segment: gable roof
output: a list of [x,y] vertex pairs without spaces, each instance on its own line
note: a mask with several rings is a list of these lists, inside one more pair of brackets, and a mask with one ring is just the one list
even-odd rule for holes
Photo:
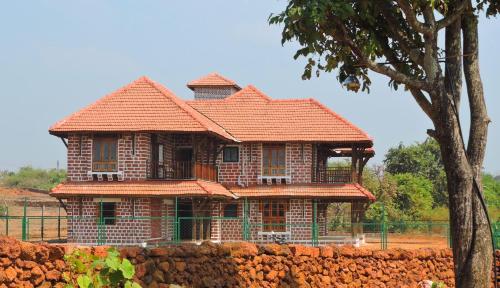
[[195,80],[193,80],[187,83],[187,87],[191,89],[192,90],[196,87],[207,87],[216,86],[229,87],[233,87],[239,90],[241,89],[234,81],[224,77],[219,74],[214,72]]
[[294,141],[327,142],[343,142],[347,143],[358,142],[365,142],[367,146],[372,146],[372,138],[363,131],[342,117],[313,99],[299,99],[273,100],[253,86],[250,85],[225,99],[220,100],[198,100],[186,102],[191,106],[220,125],[236,138],[242,141],[254,141],[277,142]]
[[69,116],[50,127],[49,132],[55,135],[64,135],[70,132],[136,132],[145,131],[194,132],[209,132],[230,140],[235,140],[230,134],[217,124],[188,105],[182,100],[176,97],[170,90],[146,77],[142,77],[102,98],[85,108]]

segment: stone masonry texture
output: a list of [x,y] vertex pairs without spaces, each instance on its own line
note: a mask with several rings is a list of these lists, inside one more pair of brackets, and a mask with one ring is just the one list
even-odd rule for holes
[[[349,247],[309,247],[298,245],[280,245],[276,244],[258,245],[243,242],[218,245],[205,241],[202,245],[186,245],[153,248],[127,247],[120,249],[121,255],[129,259],[135,266],[135,280],[143,287],[156,287],[165,288],[172,284],[190,287],[416,287],[419,282],[426,279],[442,282],[449,287],[454,287],[453,260],[451,250],[422,249],[414,250],[391,249],[382,251],[376,251]],[[76,248],[68,245],[63,246],[20,242],[12,238],[0,237],[0,288],[15,287],[53,287],[60,288],[64,287],[62,275],[68,268],[63,256]],[[108,246],[82,248],[96,255],[105,255]],[[497,261],[499,261],[500,251],[497,251]]]

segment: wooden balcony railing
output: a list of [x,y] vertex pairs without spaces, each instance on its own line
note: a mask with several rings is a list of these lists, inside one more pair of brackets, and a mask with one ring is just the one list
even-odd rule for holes
[[178,161],[174,162],[170,165],[164,162],[152,161],[148,161],[147,170],[147,177],[150,179],[180,180],[185,179],[193,179],[192,170],[192,165],[191,161]]
[[217,181],[217,170],[215,166],[210,164],[195,163],[195,174],[197,179],[202,179],[212,181]]
[[316,175],[313,175],[313,182],[318,183],[325,183],[329,184],[338,183],[349,183],[353,182],[352,176],[352,172],[350,167],[328,167],[330,168],[322,169],[317,171]]
[[147,175],[149,179],[179,180],[188,179],[202,179],[212,181],[217,181],[217,171],[214,165],[207,164],[195,163],[194,170],[192,169],[193,165],[191,161],[176,161],[169,165],[170,164],[154,161],[149,161],[147,167],[148,167],[148,171]]

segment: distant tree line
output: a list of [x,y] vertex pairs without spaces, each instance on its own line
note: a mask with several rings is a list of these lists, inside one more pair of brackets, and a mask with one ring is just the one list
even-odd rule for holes
[[0,171],[0,186],[11,188],[30,189],[34,189],[46,191],[50,191],[54,187],[66,179],[66,171],[62,169],[46,169],[34,168],[30,166],[26,166],[21,168],[17,172],[7,171]]
[[[397,147],[390,148],[386,155],[382,165],[378,165],[365,169],[363,183],[377,198],[377,203],[371,205],[366,214],[367,220],[380,220],[383,210],[388,220],[397,221],[401,220],[406,221],[449,220],[447,187],[446,178],[438,143],[429,137],[425,141],[406,146],[400,143]],[[500,175],[495,177],[491,174],[483,173],[482,182],[492,221],[500,221]]]

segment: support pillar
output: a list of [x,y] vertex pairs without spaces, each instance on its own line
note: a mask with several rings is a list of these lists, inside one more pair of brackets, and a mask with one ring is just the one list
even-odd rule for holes
[[366,203],[357,201],[351,203],[351,223],[352,237],[357,237],[362,235],[363,233],[363,224],[362,224],[364,219],[366,208],[365,204]]

